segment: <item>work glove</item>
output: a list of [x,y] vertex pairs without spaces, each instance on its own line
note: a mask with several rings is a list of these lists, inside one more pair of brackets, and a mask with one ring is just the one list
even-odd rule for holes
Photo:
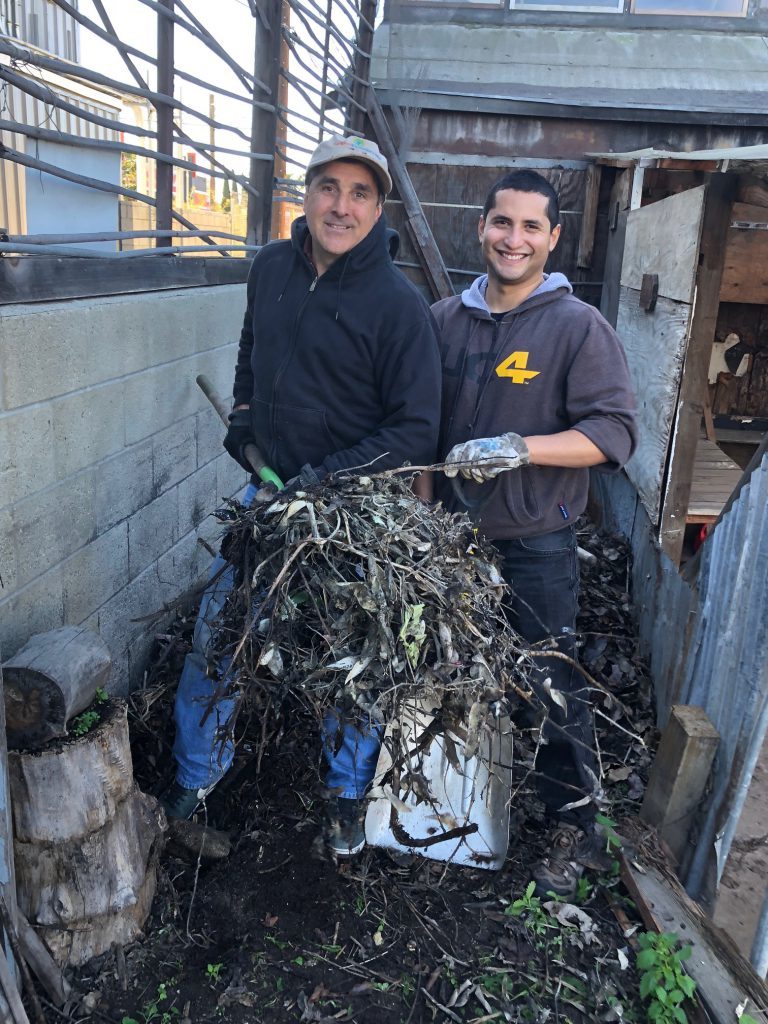
[[247,472],[252,473],[253,469],[245,458],[244,451],[245,445],[250,443],[255,444],[251,425],[250,412],[248,408],[235,410],[229,414],[229,426],[223,444],[226,450],[234,460],[240,464]]
[[449,453],[445,461],[446,465],[443,471],[447,477],[451,478],[459,474],[480,484],[493,479],[501,472],[522,467],[530,462],[529,450],[523,438],[512,432],[495,437],[470,440],[454,446]]
[[310,489],[318,485],[321,481],[314,469],[310,464],[305,464],[296,476],[288,480],[280,494],[282,495],[289,496],[300,490],[302,491]]

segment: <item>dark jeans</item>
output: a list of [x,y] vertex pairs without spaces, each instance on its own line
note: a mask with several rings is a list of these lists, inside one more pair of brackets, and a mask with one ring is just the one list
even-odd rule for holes
[[[493,542],[502,557],[502,574],[512,590],[507,609],[510,624],[532,645],[551,637],[556,638],[558,651],[575,658],[575,626],[578,609],[579,578],[575,531],[571,525],[554,532],[538,536]],[[594,805],[560,813],[560,808],[592,792],[594,785],[584,765],[596,775],[597,765],[593,750],[593,719],[585,679],[566,662],[557,658],[536,658],[538,670],[532,681],[537,693],[547,703],[549,718],[543,731],[548,744],[540,746],[537,758],[537,790],[549,813],[560,820],[584,822],[594,818]],[[568,713],[548,698],[542,684],[548,676],[551,680],[551,687],[565,695]]]

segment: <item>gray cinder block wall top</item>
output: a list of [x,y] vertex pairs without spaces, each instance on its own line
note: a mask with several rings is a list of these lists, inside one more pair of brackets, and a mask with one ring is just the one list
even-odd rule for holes
[[3,308],[0,347],[0,658],[8,659],[35,633],[66,624],[85,623],[103,635],[115,662],[109,689],[122,694],[142,676],[154,626],[131,620],[144,617],[188,591],[205,573],[211,559],[197,537],[215,539],[216,527],[209,517],[221,498],[238,492],[246,482],[245,473],[222,451],[223,427],[194,381],[198,373],[206,373],[226,399],[230,399],[236,351],[245,303],[245,285],[226,285]]

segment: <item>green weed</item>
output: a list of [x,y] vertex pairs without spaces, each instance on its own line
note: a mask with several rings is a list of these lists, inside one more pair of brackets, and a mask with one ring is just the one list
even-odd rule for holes
[[691,946],[678,947],[678,937],[673,933],[652,933],[646,932],[637,934],[637,940],[641,948],[636,961],[641,974],[639,992],[642,999],[648,1001],[648,1019],[659,1024],[687,1024],[687,1016],[681,1005],[693,996],[696,986],[694,980],[684,972],[683,962],[691,956]]

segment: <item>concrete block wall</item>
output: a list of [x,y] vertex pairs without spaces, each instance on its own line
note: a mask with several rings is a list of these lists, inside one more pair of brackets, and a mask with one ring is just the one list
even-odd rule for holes
[[110,648],[114,662],[110,690],[124,694],[141,680],[158,622],[146,618],[191,590],[203,577],[211,560],[199,537],[215,544],[219,531],[210,514],[224,496],[236,494],[246,483],[246,473],[222,451],[223,427],[194,381],[204,371],[229,400],[245,299],[245,285],[228,285],[31,305],[5,306],[0,314],[0,657],[5,661],[35,633],[66,624],[84,623],[99,632]]

